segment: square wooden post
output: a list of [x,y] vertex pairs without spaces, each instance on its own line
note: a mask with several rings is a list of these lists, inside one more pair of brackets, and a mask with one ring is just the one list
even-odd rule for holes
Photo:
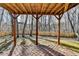
[[12,27],[12,31],[11,35],[13,36],[13,18],[11,19]]
[[63,15],[62,13],[62,15],[58,15],[58,16],[59,17],[55,16],[57,18],[58,22],[58,25],[57,28],[58,26],[57,30],[58,28],[57,37],[58,41],[57,44],[60,45],[60,21]]
[[38,16],[40,15],[36,14],[36,18],[33,14],[32,16],[36,19],[36,45],[38,45],[38,24],[39,18],[43,15]]
[[14,42],[14,46],[16,46],[16,18],[13,18],[13,36]]
[[60,17],[58,20],[58,45],[60,45]]
[[13,38],[14,46],[16,46],[16,20],[19,15],[17,14],[11,14],[11,15],[13,18],[13,29],[12,27]]
[[37,14],[36,17],[36,45],[38,45],[38,19],[39,19]]

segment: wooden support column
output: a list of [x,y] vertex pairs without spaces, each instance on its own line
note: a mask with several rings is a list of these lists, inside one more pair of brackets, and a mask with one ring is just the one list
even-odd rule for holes
[[[60,45],[60,21],[63,15],[63,14],[59,15],[57,16],[59,17],[55,16],[57,18],[58,22],[58,32],[57,37],[58,41],[57,44]],[[62,12],[66,12],[68,8],[69,2],[67,5],[67,2],[64,6],[64,8]]]
[[13,33],[12,31],[13,35],[13,38],[14,46],[16,46],[16,20],[19,15],[14,14],[10,15],[13,17],[13,29],[12,27]]
[[11,33],[13,37],[13,17],[11,20],[12,25],[11,29],[12,27],[12,33]]
[[36,19],[36,45],[38,45],[38,24],[39,18],[43,15],[38,16],[40,15],[36,14],[36,18],[33,14],[32,16]]
[[60,17],[58,20],[58,45],[60,45]]
[[63,15],[59,15],[57,16],[59,17],[55,16],[57,18],[58,22],[58,25],[57,28],[58,26],[57,30],[58,28],[57,32],[58,30],[57,37],[58,41],[57,44],[60,45],[60,21]]
[[13,18],[13,36],[14,42],[14,46],[16,46],[16,18]]
[[19,27],[18,20],[16,19],[17,31],[17,39],[19,36]]
[[38,45],[38,19],[39,19],[37,14],[36,17],[36,45]]

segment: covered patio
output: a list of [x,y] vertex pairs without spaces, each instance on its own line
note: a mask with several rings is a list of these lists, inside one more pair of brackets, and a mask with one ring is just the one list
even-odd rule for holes
[[[55,55],[59,56],[58,55],[62,56],[67,55],[77,55],[79,54],[70,50],[66,51],[67,48],[60,46],[61,44],[60,32],[61,34],[60,25],[61,25],[60,22],[63,15],[65,13],[74,7],[78,5],[77,3],[0,3],[0,6],[7,10],[9,10],[7,11],[11,14],[12,20],[12,32],[11,34],[13,38],[11,39],[13,39],[12,42],[13,46],[11,50],[8,52],[3,54],[3,55],[7,55],[6,54],[10,56],[13,55],[19,55],[17,56],[22,55],[22,56],[25,55],[34,55],[32,54],[36,55],[40,55],[40,56],[44,55],[48,55],[50,56]],[[39,19],[44,15],[49,15],[53,16],[51,15],[55,16],[55,19],[56,17],[58,23],[57,26],[57,30],[56,28],[57,32],[57,40],[54,45],[54,43],[52,43],[52,37],[49,41],[51,41],[50,44],[48,43],[47,38],[49,37],[45,37],[44,39],[47,39],[45,42],[41,42],[45,40],[39,39],[42,37],[40,36],[39,35],[38,25]],[[35,35],[37,35],[32,38],[33,37],[29,37],[30,40],[28,40],[27,41],[28,37],[27,35],[26,39],[25,38],[25,36],[21,34],[22,36],[25,40],[22,40],[22,42],[19,41],[21,40],[16,40],[20,38],[21,39],[18,35],[17,37],[17,25],[16,21],[17,23],[16,19],[22,14],[32,15],[33,18],[36,19],[36,28]],[[56,48],[56,51],[58,48],[59,52],[55,51]],[[66,49],[62,51],[61,50],[61,49]],[[23,45],[18,44],[20,43]],[[31,48],[32,50],[32,51],[30,50]],[[44,45],[42,44],[45,43]],[[67,53],[70,52],[69,54]],[[39,36],[39,38],[37,37]],[[35,52],[32,52],[33,51]],[[46,54],[43,54],[44,53]]]

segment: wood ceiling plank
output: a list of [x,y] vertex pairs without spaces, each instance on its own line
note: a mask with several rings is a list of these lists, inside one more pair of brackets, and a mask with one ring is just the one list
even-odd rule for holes
[[13,8],[14,6],[14,10],[15,8],[18,12],[22,13],[21,9],[20,9],[16,3],[11,4],[12,6]]
[[24,12],[22,13],[27,13],[27,11],[25,7],[24,7],[22,3],[18,3],[20,4],[17,6],[21,6],[19,8]]
[[47,3],[43,4],[42,11],[42,13],[45,13],[46,9],[47,8],[49,4],[45,4]]
[[36,11],[37,6],[35,2],[35,5],[34,3],[30,3],[30,7],[33,15],[33,13],[36,13],[37,9]]
[[15,13],[12,11],[13,10],[9,8],[3,4],[1,7],[2,7],[6,10],[11,13]]
[[42,9],[43,3],[41,3],[40,10],[40,14],[42,14]]
[[33,10],[30,2],[30,6],[32,14],[33,14]]
[[38,7],[36,3],[35,5],[36,7],[35,8],[36,14],[38,14],[38,10],[37,7]]
[[45,7],[45,12],[44,12],[45,14],[47,10],[51,4],[49,2],[46,8]]
[[56,12],[54,11],[58,10],[58,7],[59,9],[62,5],[63,4],[60,3],[56,4],[55,8],[52,9],[52,11],[50,11],[50,14]]
[[28,8],[28,7],[26,3],[22,3],[25,9],[26,9],[29,15],[30,11]]
[[57,13],[55,13],[60,15],[64,13],[64,9],[65,8],[61,9],[62,10]]
[[69,3],[65,3],[64,7],[64,11],[65,13],[68,9]]
[[64,6],[63,4],[58,10],[55,10],[57,11],[53,14],[56,14],[61,11],[63,10]]
[[40,13],[41,14],[42,7],[43,3],[41,3],[40,8],[39,14]]
[[55,9],[56,3],[53,4],[50,4],[47,10],[46,9],[46,14],[49,13],[50,13],[50,10],[51,12],[54,7]]
[[38,3],[40,4],[36,3],[37,11],[39,14],[41,10],[42,3]]
[[16,3],[16,7],[17,5],[18,9],[21,9],[19,11],[23,13],[26,13],[27,12],[23,5],[21,4],[23,3],[18,3],[20,4]]
[[30,4],[32,12],[32,13],[36,13],[36,9],[33,7],[36,7],[35,4],[31,3],[33,4]]
[[79,5],[79,3],[69,3],[68,10],[71,9],[71,8],[77,6],[75,5]]
[[[27,3],[16,3],[18,4],[12,3],[3,3],[4,7],[5,8],[11,12],[13,13],[20,14],[44,14],[45,15],[46,14],[53,15],[62,13],[63,12],[59,12],[63,10],[64,7],[64,11],[63,14],[65,11],[66,13],[66,9],[68,10],[72,8],[73,7],[77,5],[78,4],[73,4],[75,3],[71,4],[69,2],[69,6],[68,9],[67,8],[67,5],[65,5],[65,2],[63,7],[62,3],[50,3],[52,4],[46,3],[29,3],[31,4]],[[65,6],[66,6],[66,7],[65,8]]]
[[32,11],[30,5],[30,4],[29,2],[26,6],[32,15]]
[[32,12],[30,4],[31,3],[27,4],[27,6],[31,14],[32,14]]
[[43,9],[44,3],[42,3],[41,12],[40,12],[42,15],[42,11]]
[[14,11],[12,12],[18,13],[18,11],[13,7],[12,6],[10,3],[6,3],[8,4],[5,4],[5,6],[11,9],[12,10]]

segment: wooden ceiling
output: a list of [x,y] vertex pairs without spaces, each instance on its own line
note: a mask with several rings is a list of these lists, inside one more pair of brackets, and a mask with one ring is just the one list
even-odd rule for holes
[[64,3],[0,3],[0,6],[4,8],[10,12],[16,14],[35,14],[48,15],[57,15],[62,14],[68,10],[76,6],[77,5],[79,4],[75,3],[66,3],[68,4]]

